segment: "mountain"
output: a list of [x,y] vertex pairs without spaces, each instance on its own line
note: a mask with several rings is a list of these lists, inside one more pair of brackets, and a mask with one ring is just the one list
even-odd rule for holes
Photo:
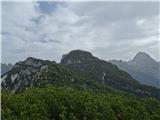
[[[127,73],[119,69],[117,66],[93,56],[91,53],[84,51],[79,50],[75,50],[63,56],[62,59],[61,64],[57,64],[56,62],[52,61],[38,59],[30,57],[23,61],[16,63],[12,69],[1,76],[2,78],[2,83],[1,114],[2,119],[7,120],[30,120],[28,119],[35,120],[33,119],[42,120],[63,120],[61,119],[70,120],[75,120],[73,119],[82,120],[104,120],[108,119],[119,120],[138,120],[142,119],[159,120],[160,118],[160,102],[156,99],[160,99],[159,94],[159,89],[147,86],[141,85],[136,81]],[[138,96],[134,96],[134,94]]]
[[128,64],[135,67],[136,68],[143,72],[153,76],[157,78],[160,78],[159,73],[159,69],[158,71],[159,67],[158,62],[155,60],[149,55],[143,52],[139,52],[133,59],[134,60],[129,61]]
[[117,61],[119,60],[112,60],[108,61],[116,65],[121,69],[129,73],[132,77],[138,81],[143,84],[149,85],[157,87],[160,87],[160,72],[159,70],[160,64],[149,55],[143,52],[140,52],[133,58],[134,59],[127,62],[121,60]]
[[21,61],[15,64],[13,68],[5,74],[2,75],[2,89],[12,91],[12,93],[18,92],[29,88],[31,87],[35,87],[44,86],[50,84],[58,85],[59,84],[67,85],[68,84],[74,84],[78,83],[85,86],[85,84],[82,80],[84,79],[79,76],[78,78],[76,73],[75,75],[72,71],[71,71],[61,65],[57,64],[53,61],[43,60],[30,57],[25,60],[26,61]]
[[12,69],[13,65],[14,64],[8,63],[10,64],[2,63],[1,64],[1,75],[2,75]]
[[64,55],[63,56],[60,63],[70,69],[74,71],[82,73],[83,75],[88,77],[91,79],[103,84],[108,85],[116,89],[121,90],[132,93],[138,95],[143,96],[147,95],[160,96],[160,91],[153,87],[142,85],[137,81],[130,76],[127,72],[121,70],[115,65],[104,60],[102,60],[94,56],[90,53],[86,51],[80,50],[74,50]]
[[36,87],[44,87],[50,85],[48,84],[59,86],[68,86],[80,89],[85,89],[93,91],[102,92],[108,92],[124,94],[133,94],[141,97],[145,97],[150,96],[158,98],[160,97],[159,94],[160,90],[153,87],[146,86],[142,85],[137,81],[132,78],[128,73],[121,70],[117,67],[117,66],[93,56],[91,53],[85,51],[79,50],[75,50],[68,53],[70,54],[63,55],[62,59],[60,64],[57,64],[57,63],[53,61],[37,59],[32,57],[30,57],[23,61],[21,61],[15,64],[13,68],[9,71],[1,76],[2,83],[1,85],[3,90],[12,91],[10,92],[15,93],[23,91],[29,88]]
[[[18,93],[26,90],[27,89],[34,87],[45,87],[49,85],[60,86],[66,86],[75,88],[80,89],[85,89],[98,92],[102,92],[119,93],[118,91],[108,86],[104,86],[99,84],[94,81],[90,80],[89,78],[85,77],[79,73],[75,73],[74,71],[70,70],[64,66],[53,61],[43,60],[31,57],[28,57],[26,60],[16,63],[12,69],[6,73],[1,76],[2,84],[1,82],[2,90],[9,91],[13,93]],[[121,92],[120,94],[126,94],[122,92]]]

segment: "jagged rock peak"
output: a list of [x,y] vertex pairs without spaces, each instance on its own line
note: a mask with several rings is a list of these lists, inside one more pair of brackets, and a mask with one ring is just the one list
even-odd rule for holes
[[67,54],[63,55],[61,60],[61,64],[65,64],[66,65],[76,63],[80,63],[84,61],[91,61],[97,59],[97,58],[93,56],[90,52],[82,50],[73,50],[71,51]]

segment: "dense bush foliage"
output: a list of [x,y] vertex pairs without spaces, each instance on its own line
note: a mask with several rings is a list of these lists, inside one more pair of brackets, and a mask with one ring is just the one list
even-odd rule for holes
[[70,87],[57,87],[49,86],[44,88],[33,88],[17,94],[13,94],[3,91],[1,100],[2,110],[1,115],[3,120],[160,120],[160,101],[151,98],[145,99],[141,99],[132,97],[128,97],[107,93],[109,94],[90,92],[86,90],[77,90]]

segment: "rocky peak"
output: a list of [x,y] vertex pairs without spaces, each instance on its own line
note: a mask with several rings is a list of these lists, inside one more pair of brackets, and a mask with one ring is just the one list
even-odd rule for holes
[[91,61],[97,59],[97,58],[93,56],[90,52],[82,50],[75,50],[71,51],[67,54],[63,55],[61,60],[61,64],[68,65],[68,64],[79,63],[86,61]]
[[35,58],[29,57],[23,62],[27,65],[30,65],[35,67],[39,67],[43,65],[42,62],[43,61]]
[[16,67],[20,65],[27,65],[35,67],[39,67],[43,65],[43,60],[31,57],[28,57],[26,60],[22,61],[19,62],[15,64],[15,68]]
[[130,65],[138,66],[136,65],[147,65],[148,63],[148,65],[153,63],[153,64],[157,62],[151,57],[151,56],[146,53],[142,52],[138,52],[140,53],[135,54],[137,55],[133,58],[134,59],[128,62]]
[[146,59],[151,59],[151,56],[144,52],[139,52],[139,54],[138,52],[134,58],[134,60],[138,60],[141,59],[139,60]]

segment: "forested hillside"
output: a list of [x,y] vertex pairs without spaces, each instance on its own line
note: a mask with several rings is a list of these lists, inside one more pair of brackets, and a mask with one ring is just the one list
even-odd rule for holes
[[160,103],[158,100],[150,98],[145,99],[141,99],[133,97],[127,97],[108,93],[108,94],[99,93],[91,92],[84,90],[76,90],[72,88],[68,87],[54,87],[50,85],[45,88],[34,88],[30,89],[18,94],[11,94],[7,92],[2,92],[2,120],[160,120]]

